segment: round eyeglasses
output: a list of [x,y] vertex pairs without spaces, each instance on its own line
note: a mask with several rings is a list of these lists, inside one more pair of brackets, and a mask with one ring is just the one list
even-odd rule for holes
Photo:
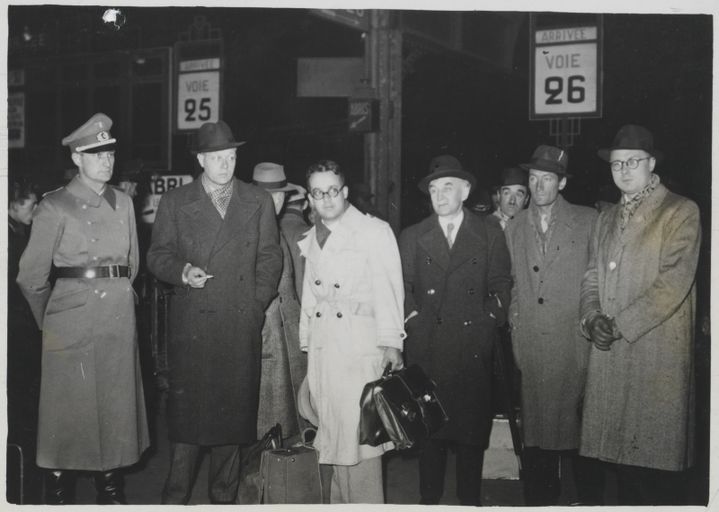
[[625,167],[630,170],[636,169],[641,161],[646,160],[652,157],[636,158],[632,157],[625,161],[617,160],[610,162],[611,170],[617,172],[621,170]]
[[311,190],[310,195],[316,200],[322,200],[325,196],[329,196],[331,198],[336,198],[341,190],[335,187],[330,187],[326,192],[316,188]]

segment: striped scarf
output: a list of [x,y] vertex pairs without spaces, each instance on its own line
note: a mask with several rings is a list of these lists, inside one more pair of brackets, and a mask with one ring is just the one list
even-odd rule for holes
[[620,228],[623,233],[630,220],[644,199],[654,191],[660,182],[660,177],[653,173],[647,186],[628,200],[623,196],[621,201],[622,203],[622,207],[620,219]]
[[202,183],[205,190],[213,204],[222,218],[224,219],[233,191],[233,180],[231,180],[225,185],[212,189],[204,173],[202,176]]

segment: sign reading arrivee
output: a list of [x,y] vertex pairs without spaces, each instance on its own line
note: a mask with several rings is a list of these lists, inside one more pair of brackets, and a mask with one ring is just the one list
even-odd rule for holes
[[220,58],[211,58],[198,60],[184,61],[179,63],[177,95],[177,130],[192,130],[197,129],[206,122],[215,122],[219,121],[220,89]]
[[531,95],[530,118],[597,117],[601,116],[599,40],[597,27],[566,27],[547,30],[537,30],[532,41],[533,45],[533,78]]

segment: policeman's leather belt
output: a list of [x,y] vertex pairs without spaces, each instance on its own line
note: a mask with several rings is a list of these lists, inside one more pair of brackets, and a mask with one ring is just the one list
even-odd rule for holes
[[55,274],[57,278],[84,278],[88,279],[99,278],[116,278],[129,277],[129,266],[113,265],[108,266],[88,267],[57,267]]

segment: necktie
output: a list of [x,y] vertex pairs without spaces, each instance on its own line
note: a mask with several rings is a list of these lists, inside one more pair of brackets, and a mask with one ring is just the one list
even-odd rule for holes
[[452,234],[454,229],[454,225],[450,222],[447,226],[447,231],[446,236],[449,248],[451,249],[453,244]]
[[548,228],[548,216],[546,215],[540,215],[540,222],[541,228],[543,233],[546,233]]
[[327,240],[331,233],[331,230],[324,225],[321,221],[318,221],[315,226],[316,228],[316,234],[317,242],[322,249]]

